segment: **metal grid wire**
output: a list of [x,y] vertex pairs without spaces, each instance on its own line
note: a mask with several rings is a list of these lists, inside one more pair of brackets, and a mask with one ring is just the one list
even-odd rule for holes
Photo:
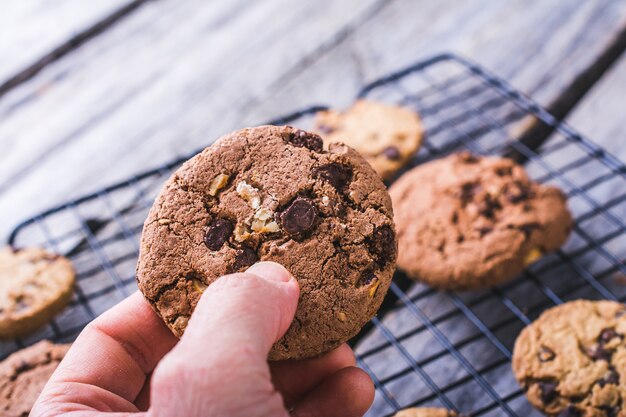
[[[577,224],[563,249],[548,255],[511,281],[490,289],[463,293],[442,293],[410,280],[398,271],[381,311],[353,342],[359,365],[371,374],[376,386],[376,397],[368,416],[391,416],[399,409],[411,406],[444,406],[472,416],[541,416],[529,405],[510,371],[511,348],[519,331],[548,307],[576,298],[626,300],[626,238],[624,221],[626,210],[626,166],[565,125],[560,124],[536,104],[478,66],[453,55],[440,55],[368,85],[359,96],[412,107],[421,114],[427,130],[427,140],[408,165],[413,166],[465,149],[484,155],[505,155],[524,163],[529,174],[537,181],[556,185],[565,191]],[[89,321],[136,290],[134,274],[143,220],[163,181],[179,166],[183,159],[57,207],[19,224],[8,241],[16,247],[39,245],[70,257],[77,271],[76,291],[70,306],[44,329],[29,338],[0,344],[0,358],[41,338],[70,342]],[[323,106],[317,106],[275,121],[309,128],[312,115]]]

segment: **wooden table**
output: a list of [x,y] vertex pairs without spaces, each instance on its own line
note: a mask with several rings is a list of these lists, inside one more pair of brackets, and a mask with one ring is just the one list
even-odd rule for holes
[[473,59],[504,78],[613,153],[626,161],[626,142],[620,134],[626,88],[626,57],[621,56],[626,46],[626,1],[622,0],[508,0],[439,1],[413,0],[324,0],[295,2],[284,0],[214,2],[197,0],[59,0],[53,3],[42,0],[25,0],[3,3],[0,13],[0,236],[6,236],[17,222],[46,208],[97,189],[200,148],[226,131],[263,121],[318,102],[341,106],[350,103],[359,89],[369,81],[435,53],[453,51]]

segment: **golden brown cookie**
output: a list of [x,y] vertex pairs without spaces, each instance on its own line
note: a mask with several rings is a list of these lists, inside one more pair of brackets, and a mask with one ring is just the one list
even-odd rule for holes
[[275,344],[270,354],[272,360],[315,356],[335,348],[356,334],[378,309],[390,284],[396,261],[396,244],[391,201],[383,183],[365,160],[354,150],[342,144],[336,144],[323,151],[320,136],[289,127],[262,126],[238,131],[224,137],[184,164],[166,183],[151,210],[143,231],[137,274],[139,288],[175,335],[181,336],[203,290],[222,275],[243,271],[257,261],[273,261],[284,265],[299,282],[301,294],[295,319],[283,338]]
[[0,364],[0,415],[7,417],[22,417],[27,416],[46,383],[65,355],[70,345],[66,344],[57,345],[45,340],[12,354]]
[[[441,408],[410,408],[403,410],[399,411],[394,417],[456,417],[459,415],[453,411]],[[462,415],[458,417],[463,417]]]
[[422,123],[418,115],[410,109],[367,100],[359,100],[350,108],[342,112],[331,110],[322,111],[317,113],[315,123],[317,132],[322,135],[326,143],[337,142],[342,142],[356,149],[372,166],[383,179],[388,179],[407,162],[410,157],[419,150],[423,137],[423,128]]
[[15,250],[8,247],[0,250],[0,338],[13,338],[23,336],[36,330],[49,321],[66,306],[71,298],[75,276],[74,270],[69,260],[61,256],[53,254],[38,248],[27,248]]
[[536,407],[551,416],[568,417],[626,417],[626,306],[618,302],[577,300],[554,307],[546,311],[535,321],[522,331],[515,343],[512,364],[515,377],[526,391],[529,401]]
[[572,222],[563,193],[554,187],[537,184],[529,179],[523,167],[506,158],[477,156],[464,152],[418,166],[399,178],[390,189],[393,202],[399,245],[398,267],[405,271],[410,277],[443,289],[472,289],[496,284],[512,277],[546,253],[557,249],[564,243],[572,227]]

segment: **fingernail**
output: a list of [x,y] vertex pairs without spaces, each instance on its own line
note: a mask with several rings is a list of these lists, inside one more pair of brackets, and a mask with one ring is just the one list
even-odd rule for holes
[[293,278],[291,274],[281,265],[277,263],[273,262],[263,261],[265,262],[259,262],[255,264],[248,268],[246,272],[253,274],[268,281],[281,282],[288,282]]

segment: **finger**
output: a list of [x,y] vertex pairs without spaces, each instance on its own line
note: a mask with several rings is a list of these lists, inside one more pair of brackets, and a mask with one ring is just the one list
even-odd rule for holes
[[321,356],[310,359],[298,361],[286,361],[274,362],[270,364],[274,386],[282,393],[286,404],[291,405],[300,400],[302,396],[320,384],[321,382],[341,369],[352,366],[355,366],[356,362],[354,355],[350,347],[345,344],[338,348]]
[[349,367],[341,370],[331,376],[311,392],[300,402],[296,405],[291,415],[293,417],[362,417],[372,404],[374,397],[374,386],[367,373],[357,367]]
[[53,384],[62,384],[70,382],[99,388],[133,402],[143,386],[147,376],[154,368],[160,359],[176,344],[177,340],[167,328],[140,293],[137,292],[106,312],[87,326],[74,343],[51,380]]
[[298,283],[285,268],[275,263],[261,262],[249,268],[246,273],[229,275],[221,278],[208,287],[197,306],[181,341],[180,350],[186,350],[189,357],[212,360],[221,356],[225,358],[242,355],[253,360],[259,359],[265,361],[272,345],[286,332],[295,314],[299,292]]

